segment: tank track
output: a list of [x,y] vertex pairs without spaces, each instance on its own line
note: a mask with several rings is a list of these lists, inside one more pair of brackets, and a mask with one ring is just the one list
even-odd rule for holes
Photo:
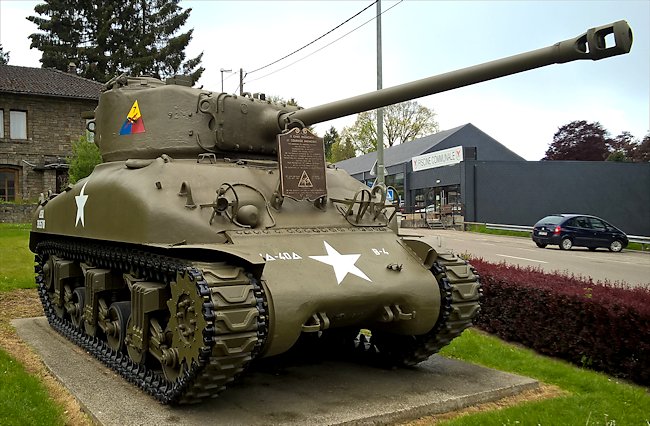
[[[268,333],[266,298],[261,284],[252,275],[246,274],[255,296],[255,306],[247,307],[257,311],[257,334],[254,345],[248,345],[242,350],[238,332],[231,329],[224,331],[223,326],[218,327],[214,324],[221,318],[224,324],[228,324],[228,310],[234,307],[241,311],[242,305],[234,302],[224,307],[224,300],[214,304],[211,295],[218,291],[219,283],[208,284],[200,270],[192,266],[188,261],[136,250],[93,244],[83,244],[72,241],[45,241],[38,244],[35,269],[39,296],[49,324],[62,335],[91,354],[114,371],[164,404],[198,403],[208,398],[214,398],[239,376],[262,349]],[[203,342],[198,358],[174,381],[167,380],[161,372],[132,361],[127,354],[111,349],[103,340],[90,336],[70,322],[57,316],[47,290],[42,268],[48,255],[56,255],[69,260],[89,263],[98,267],[126,272],[135,271],[144,278],[169,283],[177,273],[195,283],[198,292],[203,300],[202,312],[208,326],[202,330]]]
[[441,253],[430,270],[437,280],[441,295],[441,310],[437,321],[433,328],[426,334],[414,336],[408,336],[379,332],[373,332],[369,338],[361,332],[356,339],[356,349],[369,354],[373,357],[371,361],[387,367],[402,366],[413,366],[424,361],[448,344],[470,326],[480,309],[480,300],[482,293],[479,277],[475,270],[465,261],[450,253]]

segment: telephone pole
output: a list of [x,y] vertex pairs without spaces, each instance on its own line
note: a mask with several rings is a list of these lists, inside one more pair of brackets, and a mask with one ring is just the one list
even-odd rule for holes
[[[383,135],[383,108],[378,108],[377,113],[377,184],[385,184],[384,154]],[[381,0],[377,0],[377,15],[376,19],[377,23],[377,89],[382,90],[382,45],[381,22]]]

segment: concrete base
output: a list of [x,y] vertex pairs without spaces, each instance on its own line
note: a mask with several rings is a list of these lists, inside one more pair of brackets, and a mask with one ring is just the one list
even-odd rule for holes
[[415,419],[427,415],[446,412],[520,393],[540,386],[535,380],[436,356],[412,369],[388,370],[338,361],[325,361],[309,365],[270,366],[266,362],[244,375],[238,383],[230,387],[217,399],[193,406],[171,407],[162,405],[127,382],[50,328],[45,317],[13,320],[19,336],[35,349],[54,376],[64,384],[93,418],[101,425],[195,425],[216,424],[241,425],[344,424],[387,424]]

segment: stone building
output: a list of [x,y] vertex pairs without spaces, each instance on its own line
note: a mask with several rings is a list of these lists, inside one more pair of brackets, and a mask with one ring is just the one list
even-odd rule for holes
[[103,84],[76,76],[73,69],[68,73],[52,69],[36,68],[6,65],[0,65],[0,201],[36,200],[41,192],[49,190],[60,192],[67,185],[68,167],[65,159],[71,155],[71,143],[86,133],[86,120],[82,118],[82,112],[95,110]]

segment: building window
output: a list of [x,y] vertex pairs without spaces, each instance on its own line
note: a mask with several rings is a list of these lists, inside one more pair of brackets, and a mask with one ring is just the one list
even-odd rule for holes
[[0,138],[4,138],[4,110],[2,109],[0,109]]
[[4,168],[0,167],[0,201],[15,201],[18,188],[18,175],[19,173],[17,169],[9,168]]
[[27,139],[27,111],[16,111],[12,110],[10,113],[10,139],[20,139],[24,140]]

